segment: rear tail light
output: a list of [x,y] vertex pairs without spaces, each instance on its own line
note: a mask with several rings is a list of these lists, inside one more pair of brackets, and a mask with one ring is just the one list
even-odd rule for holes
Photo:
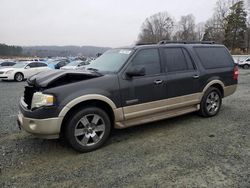
[[239,71],[237,66],[235,66],[233,72],[233,78],[234,80],[238,80]]

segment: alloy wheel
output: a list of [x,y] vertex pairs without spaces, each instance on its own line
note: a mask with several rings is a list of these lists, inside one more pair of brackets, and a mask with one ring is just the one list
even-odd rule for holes
[[78,143],[83,146],[92,146],[96,144],[103,138],[105,131],[105,123],[101,116],[100,116],[97,114],[89,114],[84,116],[78,121],[78,122],[75,127],[74,135]]
[[214,114],[215,113],[219,110],[220,105],[221,101],[220,103],[220,97],[218,93],[214,91],[212,91],[207,97],[206,102],[206,106],[207,110],[210,114]]

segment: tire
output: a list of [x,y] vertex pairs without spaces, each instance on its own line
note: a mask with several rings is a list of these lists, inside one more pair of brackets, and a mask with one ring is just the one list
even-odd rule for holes
[[18,82],[19,82],[23,81],[24,77],[22,73],[16,73],[14,77],[14,80]]
[[66,139],[72,148],[79,152],[89,152],[97,149],[101,147],[107,140],[110,134],[111,126],[111,124],[110,119],[106,112],[99,108],[95,107],[88,107],[81,109],[71,116],[66,123],[65,131],[64,134]]
[[219,89],[212,87],[210,87],[205,93],[201,100],[199,114],[204,117],[211,117],[217,115],[221,107],[222,101],[222,95]]
[[243,66],[244,69],[249,69],[250,66],[246,64],[246,65]]

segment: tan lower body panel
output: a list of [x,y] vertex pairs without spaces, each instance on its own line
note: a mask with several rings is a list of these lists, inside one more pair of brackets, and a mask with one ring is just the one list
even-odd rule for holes
[[157,101],[147,103],[136,105],[125,107],[123,109],[124,117],[124,121],[116,121],[115,126],[115,127],[120,129],[125,128],[132,126],[155,121],[168,118],[177,116],[195,111],[199,110],[199,104],[201,100],[202,94],[203,93],[197,93],[195,94],[194,94],[183,96]]
[[224,97],[230,96],[231,95],[236,91],[237,87],[237,85],[230,85],[232,86],[228,86],[224,87]]
[[128,128],[129,127],[138,125],[148,123],[165,119],[182,115],[196,111],[198,111],[200,107],[199,105],[191,105],[193,106],[185,107],[181,108],[167,111],[164,111],[160,113],[143,116],[129,120],[121,122],[116,122],[115,124],[115,128],[120,129]]

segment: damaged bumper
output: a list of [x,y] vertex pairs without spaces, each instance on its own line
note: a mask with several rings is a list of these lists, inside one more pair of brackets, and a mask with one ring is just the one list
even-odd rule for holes
[[[17,120],[19,128],[23,129],[27,132],[42,138],[51,139],[59,138],[60,131],[62,122],[63,121],[63,117],[48,117],[44,118],[44,116],[41,120],[41,114],[43,116],[47,115],[48,116],[46,109],[43,110],[41,108],[40,111],[36,112],[35,113],[27,109],[24,104],[23,98],[22,98],[19,104],[20,112],[19,112]],[[32,114],[35,117],[31,117]],[[44,113],[41,113],[42,110]]]
[[22,113],[19,113],[18,115],[18,119],[17,119],[19,127],[27,132],[35,135],[39,137],[44,138],[50,139],[59,138],[60,129],[61,129],[62,118],[58,118],[40,119],[35,119],[24,117]]

